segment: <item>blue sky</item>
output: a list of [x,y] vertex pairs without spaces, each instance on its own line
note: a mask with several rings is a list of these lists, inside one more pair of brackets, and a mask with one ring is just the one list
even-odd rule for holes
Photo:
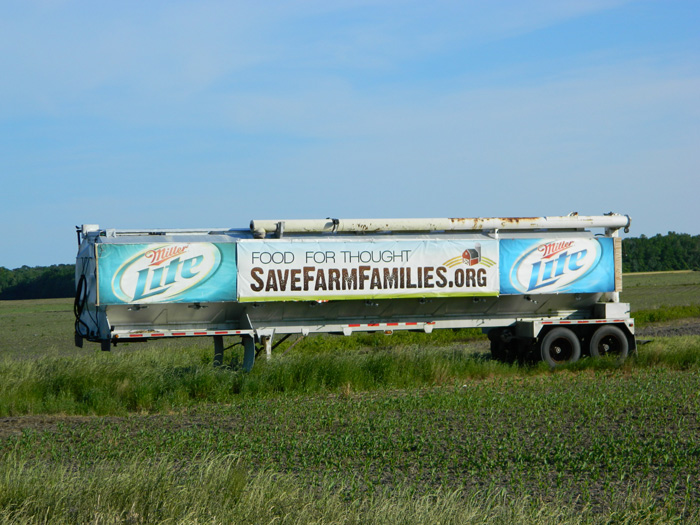
[[139,1],[1,0],[0,11],[0,265],[8,268],[73,262],[77,250],[74,225],[93,222],[109,228],[246,227],[251,219],[520,216],[619,213],[632,215],[632,236],[677,232],[700,234],[700,2],[602,0],[413,2],[407,1]]

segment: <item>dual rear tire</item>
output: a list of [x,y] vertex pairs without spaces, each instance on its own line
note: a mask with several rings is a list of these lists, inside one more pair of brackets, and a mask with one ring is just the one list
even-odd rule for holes
[[599,328],[593,335],[590,342],[590,353],[592,357],[607,357],[605,356],[617,357],[619,361],[623,361],[628,356],[629,350],[629,342],[624,332],[619,327],[612,325],[607,325]]
[[[573,363],[579,360],[582,354],[581,339],[573,330],[563,327],[556,327],[546,333],[540,343],[540,351],[542,360],[552,367]],[[606,325],[598,328],[590,338],[589,351],[592,358],[609,356],[616,357],[620,363],[627,357],[629,350],[629,344],[626,334],[618,327],[614,325]]]
[[547,363],[550,367],[554,367],[578,361],[581,355],[581,345],[578,337],[572,330],[562,327],[557,327],[547,332],[541,341],[540,346],[542,360]]

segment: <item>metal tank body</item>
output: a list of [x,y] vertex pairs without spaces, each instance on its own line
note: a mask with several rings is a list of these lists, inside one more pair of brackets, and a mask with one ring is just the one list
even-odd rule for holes
[[[625,342],[617,331],[611,341],[634,349],[634,328],[627,305],[617,302],[621,285],[620,228],[629,228],[629,216],[613,215],[520,218],[394,219],[251,221],[250,229],[151,230],[100,229],[98,225],[84,225],[79,231],[80,245],[76,263],[76,345],[84,339],[101,342],[104,350],[114,343],[164,337],[214,336],[216,353],[222,350],[222,336],[241,336],[247,349],[247,368],[251,366],[256,345],[262,344],[269,352],[273,338],[289,334],[338,333],[349,335],[358,331],[431,330],[445,328],[479,327],[489,333],[495,357],[536,347],[546,361],[550,350],[538,348],[548,332],[561,329],[550,351],[578,358],[576,345],[586,345],[597,330],[589,325],[615,325],[624,334]],[[610,347],[609,334],[599,348]]]

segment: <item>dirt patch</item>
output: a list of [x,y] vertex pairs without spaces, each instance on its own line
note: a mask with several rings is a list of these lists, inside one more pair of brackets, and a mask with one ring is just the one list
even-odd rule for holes
[[637,338],[680,336],[695,335],[700,335],[700,319],[694,318],[682,319],[658,323],[640,328],[636,329],[636,334]]

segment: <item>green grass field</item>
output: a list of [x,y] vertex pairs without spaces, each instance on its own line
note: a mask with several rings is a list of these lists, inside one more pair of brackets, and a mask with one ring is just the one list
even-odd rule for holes
[[[73,346],[71,300],[0,302],[0,523],[20,523],[664,523],[700,521],[700,336],[657,338],[620,366],[611,361],[586,359],[555,372],[542,365],[518,366],[491,361],[486,340],[474,331],[445,331],[432,334],[365,335],[349,338],[309,338],[287,352],[281,346],[271,362],[259,361],[251,373],[212,367],[212,342],[207,338],[121,345],[107,354],[91,343],[81,350]],[[682,311],[700,305],[696,273],[680,273],[625,276],[624,300],[630,300],[634,311]],[[237,357],[228,349],[226,361]]]
[[664,306],[669,307],[700,305],[700,271],[678,271],[674,272],[666,272],[627,274],[623,275],[623,290],[620,300],[631,303],[633,314],[635,311],[656,309]]

